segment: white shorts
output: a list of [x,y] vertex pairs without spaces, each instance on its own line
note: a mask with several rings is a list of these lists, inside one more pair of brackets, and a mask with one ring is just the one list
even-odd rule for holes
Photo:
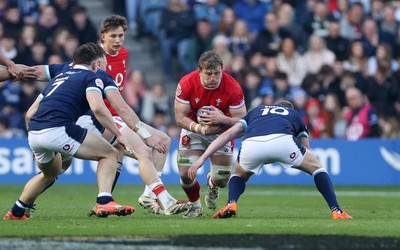
[[273,134],[270,135],[248,138],[242,142],[241,148],[239,152],[238,159],[240,165],[244,170],[249,172],[258,173],[262,166],[266,164],[277,162],[282,168],[287,169],[294,166],[298,166],[303,162],[304,156],[306,150],[304,146],[300,144],[300,142],[291,135],[283,134]]
[[103,132],[104,132],[104,128],[102,129],[103,131],[100,131],[96,126],[93,121],[92,116],[88,115],[84,115],[80,117],[79,117],[76,123],[76,124],[93,132],[97,135],[101,137]]
[[[200,150],[205,151],[211,143],[211,142],[215,140],[219,135],[208,135],[206,136],[199,134],[183,129],[181,131],[179,143],[179,149],[180,151],[191,150]],[[228,143],[224,145],[225,146],[218,150],[213,154],[218,155],[232,155],[233,153],[233,141],[229,141]]]
[[[87,134],[87,130],[75,125],[75,127],[70,125],[69,129],[66,129],[66,127],[57,127],[45,129],[37,131],[28,131],[28,142],[34,154],[37,161],[41,163],[47,163],[51,161],[54,157],[57,151],[63,155],[63,159],[67,155],[72,156],[76,153]],[[71,133],[67,133],[67,130]]]

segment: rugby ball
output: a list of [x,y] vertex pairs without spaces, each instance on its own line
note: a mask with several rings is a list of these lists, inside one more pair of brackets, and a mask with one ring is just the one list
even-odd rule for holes
[[204,111],[206,110],[210,111],[212,110],[211,106],[204,106],[202,107],[199,109],[198,109],[197,113],[196,117],[197,115],[197,120],[200,125],[205,125],[204,121],[202,120],[201,115],[206,114],[208,113]]

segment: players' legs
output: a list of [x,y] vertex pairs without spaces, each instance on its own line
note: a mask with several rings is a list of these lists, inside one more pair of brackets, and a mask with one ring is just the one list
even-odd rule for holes
[[295,167],[309,174],[313,177],[315,184],[318,190],[322,195],[326,201],[332,212],[337,211],[341,212],[340,206],[337,201],[333,186],[331,180],[327,171],[323,168],[321,164],[311,150],[307,149],[304,156],[304,159],[300,166]]
[[[156,196],[164,210],[165,214],[169,215],[169,211],[176,205],[177,201],[169,194],[157,173],[156,169],[153,163],[153,159],[152,152],[149,148],[134,131],[128,128],[124,128],[121,132],[124,137],[127,138],[128,142],[131,144],[134,151],[135,157],[138,161],[140,175],[142,179],[149,187]],[[178,210],[173,212],[175,213],[183,212]]]

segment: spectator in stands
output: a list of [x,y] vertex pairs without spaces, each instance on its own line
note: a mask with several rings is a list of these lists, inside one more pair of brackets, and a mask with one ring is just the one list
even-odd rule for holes
[[317,74],[308,74],[303,80],[301,87],[303,89],[304,89],[309,97],[314,98],[320,100],[322,100],[324,95],[324,91],[323,90]]
[[329,25],[328,31],[328,35],[325,39],[327,47],[330,50],[334,53],[337,60],[341,60],[342,61],[347,59],[348,58],[349,46],[349,40],[345,38],[340,35],[340,26],[338,22],[336,21],[331,21]]
[[252,51],[260,51],[264,55],[269,57],[274,56],[278,54],[281,42],[286,35],[279,30],[279,26],[276,14],[272,12],[265,13],[265,29],[261,30],[257,35],[252,47]]
[[314,35],[310,37],[309,43],[309,47],[307,51],[304,55],[305,61],[306,66],[309,73],[317,73],[323,65],[327,64],[332,66],[334,64],[335,60],[335,54],[331,51],[327,49],[324,41],[322,37],[316,36]]
[[36,29],[34,25],[28,24],[29,25],[24,25],[20,34],[17,48],[18,50],[18,59],[15,61],[22,63],[24,58],[28,57],[30,53],[31,49],[31,47],[36,39],[37,39],[37,33]]
[[383,8],[384,10],[384,4],[382,0],[371,0],[371,6],[370,17],[376,21],[379,22],[383,19],[384,13]]
[[170,113],[171,107],[168,96],[165,91],[164,85],[160,84],[155,84],[151,89],[151,91],[147,92],[143,99],[143,103],[140,117],[144,120],[143,121],[149,124],[153,124],[154,119],[156,112],[163,112],[166,116],[166,123],[169,123],[171,120]]
[[233,8],[237,18],[245,21],[248,27],[249,31],[253,36],[263,29],[264,25],[264,17],[265,13],[271,10],[271,6],[270,2],[265,2],[267,1],[262,2],[258,0],[238,0],[233,6]]
[[288,79],[286,73],[280,72],[278,71],[275,75],[273,79],[273,83],[274,97],[276,99],[280,99],[280,98],[288,100],[290,97],[291,88],[288,83]]
[[34,81],[28,80],[25,80],[21,81],[21,90],[19,93],[19,101],[18,106],[19,114],[20,112],[24,118],[26,113],[26,112],[39,95],[40,93],[38,86]]
[[368,101],[365,95],[361,91],[361,90],[355,87],[351,87],[347,89],[345,94],[348,107],[349,107],[345,112],[345,119],[347,123],[346,134],[345,133],[346,139],[354,141],[359,140],[363,138],[379,137],[380,135],[378,120],[378,116],[375,109]]
[[172,139],[172,138],[177,139],[179,139],[181,128],[177,126],[175,122],[174,123],[170,123],[167,125],[166,132],[168,136]]
[[264,86],[262,85],[259,90],[258,96],[250,102],[250,106],[249,110],[250,110],[260,105],[270,105],[274,104],[275,101],[274,96],[274,92],[271,86]]
[[211,50],[213,46],[212,42],[215,35],[213,29],[209,20],[208,19],[205,19],[197,21],[196,26],[196,32],[188,42],[188,57],[185,63],[189,64],[192,69],[196,68],[198,64],[198,59],[204,51]]
[[64,43],[62,52],[61,54],[65,62],[66,61],[72,61],[74,52],[79,46],[79,40],[77,36],[71,33],[69,33],[66,37],[65,43]]
[[218,33],[225,35],[226,37],[230,37],[232,35],[233,29],[234,24],[236,20],[236,16],[235,13],[232,8],[228,7],[229,8],[225,8],[222,14],[221,19],[218,25],[217,29]]
[[15,38],[19,37],[21,31],[23,26],[23,23],[21,17],[20,11],[17,5],[15,4],[10,4],[10,2],[7,6],[3,23],[3,29],[8,31],[6,32],[11,36],[15,37]]
[[291,100],[293,104],[295,109],[299,112],[302,117],[305,117],[306,115],[306,111],[305,107],[307,103],[308,99],[308,96],[306,92],[300,87],[292,87],[290,93],[290,100]]
[[77,35],[79,39],[79,43],[82,44],[90,42],[97,42],[98,38],[97,31],[95,27],[90,20],[88,16],[86,8],[82,6],[78,5],[76,5],[71,9],[72,17],[72,25],[71,32],[76,35]]
[[59,20],[56,14],[56,11],[54,7],[49,5],[47,5],[42,8],[38,21],[37,26],[39,37],[45,41],[47,46],[51,48],[53,42],[52,38],[55,31],[59,26]]
[[276,57],[266,57],[264,67],[263,75],[262,83],[264,86],[268,86],[272,87],[273,85],[274,78],[276,74],[278,71],[278,66]]
[[229,72],[231,69],[232,60],[233,56],[228,46],[229,46],[229,42],[228,38],[224,35],[221,34],[214,37],[212,43],[213,49],[215,50],[218,55],[220,55],[223,60],[224,66],[224,71],[225,71]]
[[377,27],[376,21],[374,19],[368,18],[364,21],[362,28],[362,34],[361,41],[363,45],[364,49],[364,53],[366,57],[369,57],[375,55],[376,49],[379,43],[379,33]]
[[210,23],[213,30],[216,30],[218,25],[220,22],[222,14],[226,7],[226,5],[222,3],[219,2],[219,0],[207,0],[203,2],[205,3],[199,3],[199,4],[195,6],[195,13],[197,21],[208,19]]
[[393,72],[397,70],[399,67],[398,63],[393,59],[391,46],[388,44],[379,44],[376,50],[376,55],[369,58],[368,61],[368,75],[375,75],[379,66],[390,69],[389,70],[389,72]]
[[239,20],[235,21],[233,32],[231,37],[229,37],[229,48],[232,53],[236,55],[247,56],[250,51],[251,39],[251,37],[246,23],[242,20]]
[[77,5],[77,0],[53,0],[49,3],[54,9],[58,18],[59,22],[59,25],[67,27],[70,27],[72,23],[71,16],[73,7]]
[[16,59],[18,55],[18,51],[16,45],[16,38],[6,32],[0,37],[0,53],[10,60],[14,60]]
[[44,41],[39,39],[35,41],[31,47],[30,55],[27,58],[25,62],[27,62],[25,64],[29,66],[39,65],[43,65],[47,64],[47,53],[48,53],[46,45]]
[[287,74],[288,76],[288,82],[291,87],[300,86],[307,72],[307,69],[303,58],[296,50],[296,46],[295,42],[292,38],[288,37],[284,38],[281,44],[281,52],[279,52],[277,56],[277,60],[278,70]]
[[332,93],[328,93],[325,97],[323,104],[323,108],[329,115],[332,122],[332,127],[333,137],[336,138],[344,138],[345,136],[346,126],[346,122],[343,117],[343,113],[337,96],[336,95]]
[[166,9],[168,5],[168,1],[162,0],[152,0],[150,1],[140,1],[140,17],[141,21],[143,24],[145,33],[151,35],[152,37],[160,39],[160,27],[164,25],[162,22],[162,12]]
[[289,4],[287,3],[283,3],[278,10],[277,18],[278,20],[279,26],[280,31],[284,34],[288,34],[292,37],[296,44],[296,48],[300,53],[304,53],[306,51],[307,45],[307,38],[302,26],[298,24],[295,18],[294,8]]
[[361,41],[356,40],[351,43],[350,47],[350,51],[348,59],[343,62],[343,66],[344,70],[350,71],[350,72],[363,74],[363,75],[367,73],[368,65],[368,59],[365,55],[364,53],[364,49],[363,45]]
[[61,55],[63,52],[65,44],[70,33],[70,31],[65,27],[59,27],[55,30],[52,40],[53,38],[53,41],[51,49],[53,53],[56,53]]
[[339,22],[343,19],[347,18],[347,17],[349,10],[349,0],[338,0],[332,2],[336,2],[336,8],[331,10],[331,15],[333,19]]
[[124,87],[124,91],[123,93],[126,101],[129,105],[135,112],[135,113],[140,114],[141,112],[141,108],[143,105],[143,99],[146,94],[148,91],[147,82],[145,76],[143,72],[139,70],[133,70],[128,73]]
[[10,129],[9,122],[9,118],[2,116],[4,117],[0,117],[0,139],[9,139],[13,137],[13,134],[11,130]]
[[306,114],[304,121],[307,126],[309,133],[310,137],[315,139],[318,138],[331,138],[333,135],[332,125],[331,120],[328,114],[323,109],[318,99],[312,98],[308,100],[305,106]]
[[236,79],[241,86],[244,86],[245,78],[248,68],[247,66],[245,57],[237,54],[238,55],[233,55],[232,61],[229,73],[232,77]]
[[258,72],[258,71],[253,69],[248,71],[245,78],[245,83],[243,87],[242,88],[244,94],[245,100],[251,100],[246,103],[246,108],[249,109],[251,104],[251,102],[250,101],[256,98],[259,92],[259,90],[261,83],[261,76]]
[[165,79],[172,79],[172,69],[171,64],[173,57],[173,51],[176,51],[179,65],[182,69],[182,74],[186,74],[192,70],[191,66],[186,63],[188,51],[188,42],[195,29],[196,21],[193,11],[184,3],[179,0],[169,0],[167,8],[163,9],[161,17],[161,32],[160,39],[162,55],[164,76]]
[[340,20],[340,24],[341,36],[350,40],[358,39],[361,38],[362,34],[362,25],[364,18],[364,11],[362,3],[358,2],[353,2],[350,8],[349,15],[347,15],[347,18],[344,18]]
[[400,41],[398,37],[400,26],[400,22],[396,20],[395,15],[395,8],[389,3],[384,6],[383,18],[379,25],[380,43],[386,43],[390,45],[393,51],[395,48],[396,44]]
[[389,65],[381,65],[373,75],[366,80],[366,94],[371,104],[375,107],[379,117],[383,118],[396,117],[396,112],[394,104],[399,96],[400,90],[400,86],[396,83],[391,75]]
[[328,9],[326,3],[322,2],[316,2],[316,3],[313,10],[313,15],[309,17],[309,18],[304,25],[304,30],[308,35],[309,36],[315,36],[326,37],[328,34],[329,20],[330,22]]

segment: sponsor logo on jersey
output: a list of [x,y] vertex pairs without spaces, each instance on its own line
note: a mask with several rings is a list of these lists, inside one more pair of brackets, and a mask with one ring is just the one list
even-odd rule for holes
[[102,80],[98,78],[95,80],[96,86],[97,86],[101,88],[102,90],[104,88],[104,84]]

